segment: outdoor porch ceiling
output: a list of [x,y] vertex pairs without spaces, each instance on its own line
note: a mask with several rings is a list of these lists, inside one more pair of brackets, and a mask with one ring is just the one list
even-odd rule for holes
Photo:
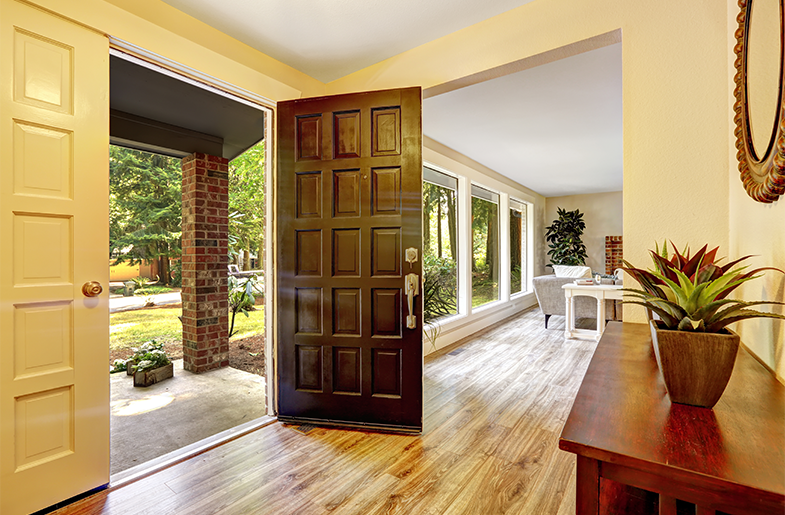
[[110,140],[113,144],[178,157],[197,152],[220,156],[231,160],[264,138],[265,114],[260,107],[219,90],[120,52],[112,51],[110,58]]

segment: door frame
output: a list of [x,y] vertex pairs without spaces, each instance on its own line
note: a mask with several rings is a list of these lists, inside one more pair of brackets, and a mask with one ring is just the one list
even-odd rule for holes
[[277,316],[277,306],[274,293],[277,289],[274,258],[276,250],[277,225],[270,215],[276,212],[277,207],[276,188],[276,128],[277,102],[170,59],[108,34],[110,54],[114,51],[130,55],[146,63],[155,71],[221,95],[252,105],[265,113],[265,171],[265,267],[264,281],[265,301],[265,360],[267,416],[277,416],[276,409],[278,395],[275,378],[277,374],[277,338],[275,327]]

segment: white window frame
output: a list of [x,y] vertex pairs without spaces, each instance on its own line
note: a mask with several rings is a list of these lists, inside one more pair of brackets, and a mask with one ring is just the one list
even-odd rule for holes
[[[439,337],[434,345],[426,344],[423,349],[426,354],[449,345],[489,324],[536,303],[531,286],[531,280],[534,270],[534,205],[535,199],[522,190],[508,187],[503,183],[458,163],[454,167],[446,168],[425,157],[422,165],[455,178],[458,182],[457,200],[458,268],[458,313],[425,325],[425,331],[438,330]],[[500,271],[499,286],[500,298],[477,308],[471,308],[472,275],[471,270],[472,236],[471,219],[471,184],[499,194],[499,219]],[[511,282],[509,270],[510,262],[509,206],[511,197],[526,206],[526,283],[524,291],[510,295]]]

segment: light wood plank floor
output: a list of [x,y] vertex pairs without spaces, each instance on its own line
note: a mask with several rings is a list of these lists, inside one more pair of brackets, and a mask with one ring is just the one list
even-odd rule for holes
[[554,317],[546,331],[540,310],[534,309],[518,315],[461,344],[455,351],[425,360],[425,426],[423,436],[404,436],[318,428],[304,435],[278,422],[127,486],[100,493],[55,512],[59,514],[200,514],[461,514],[575,514],[575,456],[558,450],[557,439],[595,348],[595,342],[564,339],[564,318]]

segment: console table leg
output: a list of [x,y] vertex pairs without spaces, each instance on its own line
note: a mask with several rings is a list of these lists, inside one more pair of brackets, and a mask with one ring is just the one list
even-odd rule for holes
[[579,455],[577,459],[576,484],[576,515],[599,515],[599,492],[600,488],[599,461]]
[[663,494],[659,494],[659,515],[677,515],[676,499],[672,497],[667,496]]
[[597,302],[597,341],[601,337],[604,331],[605,327],[606,314],[605,305],[605,299],[598,295]]
[[708,508],[700,506],[696,506],[696,515],[716,515],[716,511],[713,509]]

